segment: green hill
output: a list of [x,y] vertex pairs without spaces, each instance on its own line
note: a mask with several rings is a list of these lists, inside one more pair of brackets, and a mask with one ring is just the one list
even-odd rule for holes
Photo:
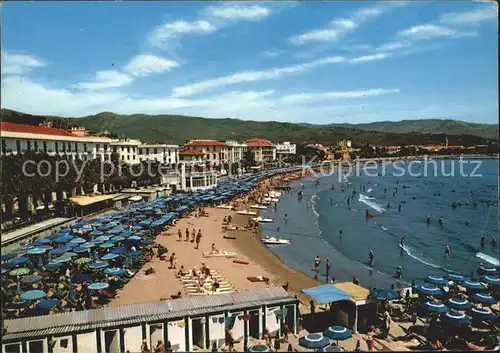
[[[290,141],[296,143],[307,143],[314,142],[326,144],[331,144],[342,139],[352,139],[357,146],[366,143],[375,145],[430,144],[443,144],[446,132],[450,144],[457,144],[470,145],[486,143],[486,139],[492,137],[476,136],[470,133],[469,125],[477,125],[460,122],[435,120],[443,123],[436,133],[413,131],[413,126],[408,124],[408,129],[404,131],[393,132],[388,128],[379,127],[381,131],[366,130],[369,124],[364,124],[361,128],[356,125],[327,125],[297,124],[277,122],[260,122],[235,119],[210,119],[198,117],[175,115],[147,115],[143,114],[121,115],[109,112],[78,118],[66,118],[37,116],[9,110],[2,108],[2,121],[7,121],[28,124],[38,124],[47,119],[51,119],[56,127],[67,128],[71,126],[84,126],[91,132],[108,131],[118,136],[124,136],[150,142],[159,141],[182,144],[187,140],[195,138],[205,138],[223,140],[243,140],[253,137],[260,137],[267,138],[273,141]],[[449,134],[445,124],[463,124],[463,129],[454,128],[455,135]],[[381,124],[400,124],[398,123],[382,122]]]

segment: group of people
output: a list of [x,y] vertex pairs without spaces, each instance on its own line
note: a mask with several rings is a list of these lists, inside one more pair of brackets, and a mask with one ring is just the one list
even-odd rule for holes
[[[201,241],[202,236],[202,232],[200,228],[196,233],[196,229],[192,229],[191,233],[187,227],[185,230],[185,234],[184,241],[187,242],[196,243],[196,247],[194,248],[198,249]],[[182,232],[179,228],[178,231],[178,242],[182,242],[183,240]]]

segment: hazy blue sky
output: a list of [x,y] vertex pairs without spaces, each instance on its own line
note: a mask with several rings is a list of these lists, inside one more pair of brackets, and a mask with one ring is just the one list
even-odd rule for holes
[[480,122],[496,123],[498,118],[498,88],[497,7],[489,2],[244,2],[67,2],[2,2],[2,107],[35,114],[81,116],[106,111],[128,114],[139,113],[176,113],[209,117],[237,117],[245,119],[318,123],[349,122],[353,123],[421,118],[448,118]]

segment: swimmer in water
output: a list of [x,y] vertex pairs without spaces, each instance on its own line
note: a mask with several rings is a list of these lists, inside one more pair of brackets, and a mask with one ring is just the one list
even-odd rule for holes
[[284,215],[285,222],[286,220],[287,222],[288,217],[286,212]]
[[374,254],[373,250],[370,250],[369,253],[369,265],[372,265],[373,263],[374,258]]
[[398,207],[398,212],[401,213],[401,204],[399,204]]
[[442,227],[443,223],[443,218],[441,215],[438,220],[438,222]]
[[390,209],[390,203],[387,204],[387,209]]
[[491,244],[494,248],[495,246],[496,248],[497,242],[496,236],[493,236],[491,242]]
[[341,228],[339,232],[339,237],[342,238],[343,232]]
[[445,258],[449,258],[451,254],[451,250],[449,246],[446,246],[445,251]]
[[430,217],[428,214],[426,218],[426,223],[429,224],[430,224]]
[[400,240],[399,245],[401,248],[404,248],[404,238],[403,236]]
[[401,279],[402,275],[402,266],[398,266],[396,269],[396,278]]
[[485,245],[486,237],[483,235],[482,234],[480,241],[481,248],[482,247],[486,246]]
[[465,224],[468,228],[470,225],[470,224],[468,220],[465,220]]

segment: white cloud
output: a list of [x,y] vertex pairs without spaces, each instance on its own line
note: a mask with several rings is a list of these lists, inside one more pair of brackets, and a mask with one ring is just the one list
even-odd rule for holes
[[118,71],[108,70],[110,71],[99,71],[97,72],[93,81],[78,83],[75,87],[80,89],[93,90],[111,88],[116,88],[128,85],[134,80],[131,77],[125,74]]
[[289,41],[294,44],[299,45],[314,41],[336,41],[342,39],[346,34],[355,30],[365,22],[369,20],[380,16],[395,6],[389,4],[387,5],[377,5],[356,10],[349,18],[338,18],[331,21],[330,22],[327,27],[319,29],[315,29],[296,36],[290,37]]
[[376,48],[377,51],[393,51],[409,47],[413,44],[409,41],[393,41],[383,44]]
[[441,16],[440,22],[451,25],[474,25],[486,21],[498,20],[498,7],[492,4],[483,4],[481,8],[474,11],[469,11],[448,13]]
[[208,15],[227,20],[260,20],[270,15],[271,11],[267,8],[259,5],[243,5],[236,3],[228,3],[221,6],[212,6],[207,9]]
[[1,67],[3,75],[18,75],[25,74],[32,70],[37,68],[44,67],[45,63],[34,57],[29,55],[23,54],[19,54],[3,51],[2,50],[1,57]]
[[387,89],[377,88],[375,89],[362,90],[348,91],[328,92],[314,93],[305,93],[288,95],[281,98],[284,103],[311,102],[322,100],[337,99],[343,99],[362,98],[371,97],[394,93],[399,93],[399,89]]
[[171,39],[178,38],[185,34],[200,34],[211,33],[217,29],[209,22],[205,20],[198,20],[190,22],[182,21],[177,21],[164,24],[157,27],[153,30],[150,36],[149,40],[152,45],[157,46],[161,46],[167,41]]
[[279,50],[268,50],[260,53],[260,56],[268,58],[274,58],[279,56],[283,54],[283,51]]
[[331,64],[340,63],[346,60],[342,57],[336,56],[334,57],[327,57],[304,63],[278,68],[274,68],[258,71],[247,71],[220,77],[174,88],[172,91],[173,96],[180,97],[192,96],[215,88],[249,82],[253,82],[266,80],[275,79],[287,74],[297,74],[316,67]]
[[161,73],[170,71],[174,68],[179,68],[180,64],[175,61],[166,59],[162,57],[149,54],[139,54],[133,58],[124,66],[123,70],[127,73],[133,76],[137,76],[146,77],[156,73]]
[[397,36],[410,38],[416,40],[424,40],[440,38],[457,38],[476,35],[478,33],[472,32],[466,32],[460,31],[447,27],[439,25],[429,24],[420,24],[422,25],[417,25],[399,32]]
[[368,55],[354,58],[349,60],[349,62],[354,63],[366,62],[373,61],[382,60],[387,58],[391,56],[391,54],[389,53],[378,53],[376,54]]

